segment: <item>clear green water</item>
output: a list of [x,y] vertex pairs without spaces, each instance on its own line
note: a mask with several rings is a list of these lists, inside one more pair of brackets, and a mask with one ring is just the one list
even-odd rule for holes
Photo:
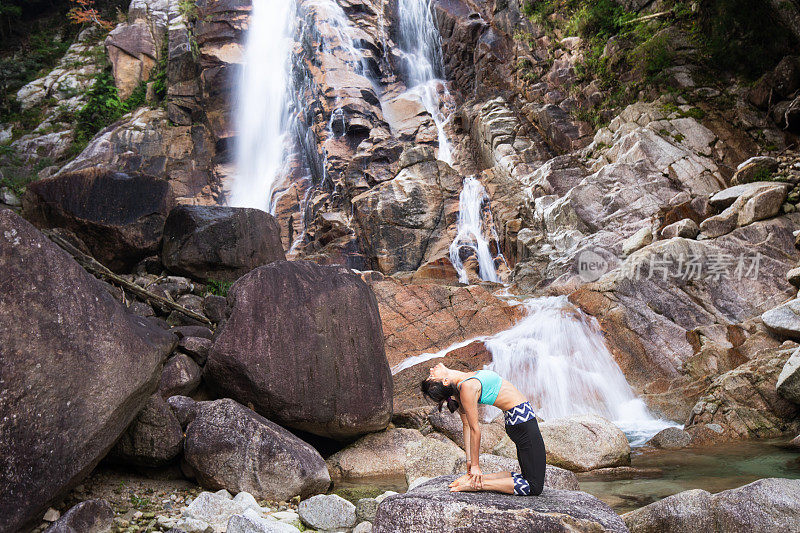
[[[632,466],[640,468],[659,468],[662,472],[659,477],[607,481],[593,480],[585,474],[580,474],[580,490],[590,493],[609,504],[615,511],[621,514],[682,491],[699,488],[713,493],[738,487],[762,478],[779,477],[800,479],[800,451],[783,449],[780,444],[786,443],[785,439],[777,441],[748,441],[728,443],[705,448],[695,448],[672,451],[639,448],[632,451]],[[405,480],[401,478],[368,481],[363,483],[353,482],[337,484],[333,492],[354,502],[363,497],[373,497],[387,490],[406,492]]]
[[758,479],[771,477],[800,478],[800,452],[779,447],[787,440],[774,441],[747,441],[722,444],[711,447],[686,449],[672,451],[645,449],[633,450],[632,467],[654,467],[663,470],[663,475],[657,478],[608,481],[593,481],[584,477],[580,479],[581,490],[594,495],[607,503],[619,513],[630,511],[676,493],[691,489],[703,489],[713,493],[738,487]]

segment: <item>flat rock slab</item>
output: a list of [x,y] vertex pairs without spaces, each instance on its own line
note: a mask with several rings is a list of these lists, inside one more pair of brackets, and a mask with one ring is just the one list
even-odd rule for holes
[[747,195],[759,190],[779,186],[787,189],[788,184],[781,182],[754,182],[752,183],[747,183],[726,188],[713,195],[709,200],[712,206],[719,209],[725,209],[731,205],[741,196]]
[[407,493],[388,497],[379,506],[373,528],[374,533],[397,533],[475,531],[500,531],[506,533],[523,533],[570,531],[627,532],[626,524],[609,506],[593,496],[579,491],[547,489],[538,497],[513,496],[490,492],[470,493],[450,493],[447,485],[458,476],[443,476],[431,480]]

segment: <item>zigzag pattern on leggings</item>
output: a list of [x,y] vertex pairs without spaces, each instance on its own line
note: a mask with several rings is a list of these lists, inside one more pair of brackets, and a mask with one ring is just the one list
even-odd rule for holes
[[514,495],[526,496],[530,495],[530,485],[528,481],[518,473],[512,473],[512,477],[514,485]]
[[535,418],[535,414],[530,403],[527,401],[514,407],[504,413],[505,425],[514,425],[526,422],[531,419]]

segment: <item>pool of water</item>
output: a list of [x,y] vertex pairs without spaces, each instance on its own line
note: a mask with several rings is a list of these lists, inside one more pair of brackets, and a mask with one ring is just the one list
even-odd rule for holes
[[[601,480],[591,473],[579,474],[581,489],[608,503],[616,512],[622,514],[679,492],[699,488],[714,493],[738,487],[762,478],[777,477],[800,479],[800,451],[781,448],[787,439],[768,441],[746,441],[721,444],[712,447],[694,448],[670,451],[647,448],[633,449],[631,467],[646,469],[639,478],[619,480]],[[403,477],[337,483],[333,492],[355,503],[359,498],[376,496],[387,490],[404,493],[407,487]]]
[[607,503],[618,513],[624,513],[679,492],[692,489],[703,489],[713,493],[738,487],[758,479],[771,477],[800,478],[800,452],[783,448],[784,439],[775,441],[746,441],[721,444],[711,447],[685,449],[672,451],[641,448],[633,451],[631,461],[633,467],[661,469],[662,474],[655,478],[652,471],[645,478],[607,481],[592,479],[591,473],[580,475],[580,489],[594,495]]

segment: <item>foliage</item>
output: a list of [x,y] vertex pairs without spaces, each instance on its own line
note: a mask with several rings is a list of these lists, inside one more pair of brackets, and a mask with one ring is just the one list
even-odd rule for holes
[[699,12],[693,29],[704,46],[710,65],[714,68],[739,74],[751,79],[755,79],[772,67],[786,54],[791,52],[795,43],[791,33],[777,20],[769,2],[753,2],[749,0],[700,0],[699,5]]
[[178,4],[178,8],[179,12],[183,15],[187,22],[192,21],[196,21],[198,17],[198,9],[196,4],[196,0],[180,0]]
[[106,68],[96,75],[94,83],[87,95],[86,105],[78,113],[76,118],[75,139],[76,143],[87,143],[98,131],[115,122],[125,114],[145,103],[146,85],[143,81],[136,87],[131,95],[124,101],[120,100],[110,68]]
[[166,39],[164,40],[159,58],[159,60],[150,75],[150,79],[153,83],[153,90],[157,100],[164,101],[167,95],[168,80],[167,76],[168,56],[168,43]]
[[769,168],[761,167],[754,172],[751,181],[755,182],[760,181],[771,181],[773,177],[773,172]]
[[130,494],[130,501],[132,506],[137,509],[141,510],[146,509],[150,504],[151,506],[151,501],[147,498],[141,497],[134,494]]
[[75,24],[81,25],[88,24],[97,26],[105,30],[111,30],[114,24],[102,19],[100,12],[95,6],[94,0],[70,0],[72,6],[67,16],[69,20]]
[[230,289],[233,283],[224,281],[214,280],[209,280],[206,289],[207,293],[220,296],[227,297],[229,289]]

